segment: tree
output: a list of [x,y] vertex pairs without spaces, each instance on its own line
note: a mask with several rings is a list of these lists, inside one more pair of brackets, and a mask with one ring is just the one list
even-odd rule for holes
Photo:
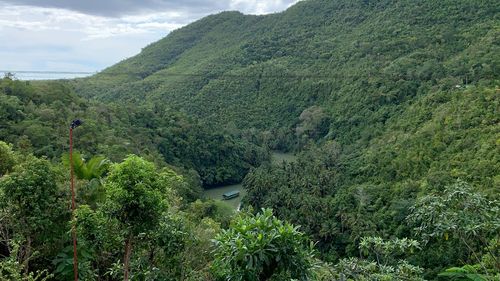
[[28,274],[24,273],[26,268],[23,268],[23,264],[18,262],[17,258],[20,253],[20,245],[14,244],[12,249],[11,256],[0,259],[0,280],[7,281],[47,281],[54,276],[47,274],[47,270],[32,272]]
[[154,164],[134,155],[130,155],[122,163],[114,165],[108,178],[106,184],[107,194],[104,209],[108,216],[118,220],[123,234],[125,243],[124,260],[124,281],[129,280],[129,267],[134,239],[141,235],[152,231],[157,227],[166,203],[162,195],[165,191],[163,177],[158,174]]
[[7,225],[11,227],[17,239],[23,241],[22,254],[18,255],[23,262],[23,267],[26,273],[29,271],[29,262],[33,253],[33,245],[37,243],[41,244],[48,239],[53,238],[50,234],[57,229],[55,226],[60,220],[60,215],[66,212],[61,212],[58,200],[60,194],[56,182],[56,174],[47,160],[33,158],[17,167],[15,171],[3,177],[0,181],[0,194],[3,193],[2,200],[0,207],[2,207],[7,217]]
[[300,138],[304,136],[309,137],[313,139],[317,139],[324,136],[328,133],[329,125],[329,119],[323,108],[318,106],[312,106],[307,108],[300,114],[299,118],[300,124],[296,128],[296,135]]
[[402,258],[405,255],[412,253],[420,247],[417,241],[405,238],[401,239],[384,240],[379,237],[363,237],[358,247],[365,258],[361,259],[355,258],[342,259],[335,267],[337,272],[336,276],[342,280],[348,280],[371,281],[375,280],[400,281],[423,281],[422,275],[423,269],[417,266],[412,265]]
[[0,177],[5,174],[12,170],[16,162],[16,159],[14,154],[12,150],[12,146],[4,142],[0,141]]
[[238,218],[234,222],[228,230],[224,230],[215,238],[216,248],[215,253],[214,270],[219,277],[223,277],[227,280],[254,281],[294,279],[307,280],[311,273],[314,254],[313,243],[307,244],[308,240],[304,234],[299,231],[297,227],[274,217],[271,209],[263,209],[260,213],[253,215],[249,213],[244,213]]
[[[102,156],[95,156],[89,159],[90,160],[85,160],[82,155],[78,152],[73,152],[73,159],[74,171],[76,178],[82,179],[90,181],[94,179],[101,179],[105,174],[108,170],[110,165],[110,161],[106,157]],[[69,166],[69,154],[65,154],[62,158],[65,165]]]
[[500,271],[500,261],[496,254],[492,253],[490,247],[487,247],[490,240],[497,238],[500,231],[500,202],[495,200],[490,200],[480,193],[474,191],[470,185],[463,181],[460,180],[445,188],[442,193],[428,195],[420,198],[412,209],[410,214],[407,219],[412,224],[416,226],[415,231],[427,243],[432,239],[436,240],[443,239],[444,241],[451,240],[458,241],[466,247],[473,260],[481,266],[485,274],[488,275],[488,270],[480,258],[480,252],[483,248],[490,252],[489,255],[493,260],[492,265],[495,271]]
[[[116,255],[120,251],[123,240],[121,236],[121,232],[117,219],[109,219],[101,209],[93,209],[89,206],[83,204],[78,206],[75,212],[75,216],[71,222],[76,229],[78,234],[78,271],[80,280],[99,280],[94,277],[100,276],[104,276],[113,262]],[[57,280],[73,280],[74,276],[73,267],[73,248],[69,245],[61,250],[51,262],[55,267],[54,273]]]
[[[96,208],[97,203],[103,200],[105,196],[105,192],[102,181],[108,171],[111,164],[110,160],[103,156],[94,156],[86,161],[79,152],[73,152],[73,165],[76,178],[85,181],[85,184],[81,186],[78,191],[79,195],[83,199],[83,203],[91,205],[94,208]],[[65,166],[69,167],[69,154],[64,154],[62,157],[62,161]]]

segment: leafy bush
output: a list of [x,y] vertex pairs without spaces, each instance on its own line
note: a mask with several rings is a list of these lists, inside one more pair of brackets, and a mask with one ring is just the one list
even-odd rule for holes
[[314,249],[312,243],[308,244],[306,236],[298,230],[298,228],[273,216],[271,209],[264,209],[256,215],[245,213],[236,219],[228,230],[224,230],[215,238],[216,248],[213,268],[216,275],[222,280],[243,280],[247,281],[270,280],[283,280],[283,278],[291,278],[301,280],[308,280],[313,266]]

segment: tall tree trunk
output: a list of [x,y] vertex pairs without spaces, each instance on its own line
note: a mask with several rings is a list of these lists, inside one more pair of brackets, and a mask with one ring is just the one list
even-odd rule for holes
[[132,248],[132,235],[129,235],[125,242],[125,247],[124,266],[124,281],[128,281],[129,279],[129,269],[130,259]]

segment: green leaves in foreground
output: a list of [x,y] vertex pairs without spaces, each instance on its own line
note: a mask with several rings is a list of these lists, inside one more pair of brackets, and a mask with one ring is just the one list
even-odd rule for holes
[[223,230],[215,239],[216,246],[214,266],[215,273],[220,279],[248,281],[273,280],[288,280],[292,278],[300,280],[308,280],[313,263],[314,252],[312,243],[308,243],[308,239],[299,231],[297,227],[274,217],[271,209],[264,209],[256,215],[245,213],[238,218],[228,230]]
[[[73,152],[73,162],[74,172],[77,178],[87,180],[98,179],[102,178],[109,169],[111,163],[106,157],[102,156],[95,156],[85,162],[82,155],[78,152]],[[69,167],[69,154],[65,154],[62,156],[62,160],[65,165]]]

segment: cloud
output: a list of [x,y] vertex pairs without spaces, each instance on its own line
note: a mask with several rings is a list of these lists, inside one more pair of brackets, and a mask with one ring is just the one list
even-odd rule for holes
[[207,15],[226,10],[236,10],[249,14],[265,14],[284,10],[298,0],[177,0],[146,0],[142,1],[122,0],[87,0],[83,1],[69,0],[0,0],[0,60],[2,69],[11,70],[89,71],[97,71],[136,54],[145,46],[166,36],[170,31],[179,28]]
[[229,5],[231,10],[236,10],[251,14],[266,14],[274,12],[278,12],[283,10],[287,8],[293,4],[297,2],[297,0],[268,0],[264,1],[260,0],[231,0]]
[[142,16],[115,18],[111,18],[89,15],[77,12],[60,9],[35,7],[13,6],[4,6],[0,11],[0,30],[5,29],[16,29],[20,32],[24,32],[29,33],[50,30],[54,32],[61,32],[66,31],[83,34],[82,40],[86,40],[96,38],[103,38],[128,34],[154,33],[163,31],[164,34],[171,30],[181,27],[189,22],[176,13],[159,13]]
[[[33,7],[9,6],[0,8],[0,58],[2,70],[38,70],[61,71],[94,71],[102,69],[128,57],[135,55],[145,46],[165,36],[172,30],[180,27],[187,23],[176,20],[170,21],[166,15],[145,16],[131,20],[118,18],[109,18],[87,15],[67,10]],[[163,16],[162,22],[158,20]]]
[[118,17],[124,15],[134,14],[162,10],[184,10],[190,7],[190,6],[197,7],[201,10],[211,9],[215,9],[219,6],[218,1],[188,0],[189,1],[182,0],[178,1],[166,0],[144,0],[140,1],[130,0],[87,0],[83,1],[79,0],[66,0],[62,1],[58,0],[4,0],[3,2],[15,5],[23,5],[50,8],[55,8],[71,10],[91,15],[95,15],[109,17]]
[[55,8],[71,10],[91,15],[95,15],[109,17],[119,17],[125,15],[129,15],[162,11],[168,12],[175,11],[179,11],[188,14],[203,14],[212,13],[216,11],[226,10],[231,7],[243,7],[247,10],[241,12],[262,14],[271,12],[277,8],[282,9],[297,1],[294,0],[198,0],[84,0],[63,0],[3,0],[3,2],[15,5],[23,5],[50,8]]

